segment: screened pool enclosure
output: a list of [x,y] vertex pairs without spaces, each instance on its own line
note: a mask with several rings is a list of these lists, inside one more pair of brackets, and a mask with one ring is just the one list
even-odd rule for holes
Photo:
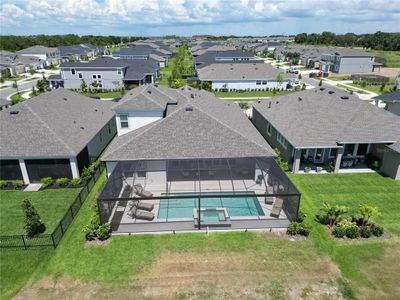
[[124,161],[108,164],[109,178],[98,199],[101,221],[103,223],[110,222],[114,233],[172,232],[179,231],[210,230],[233,230],[283,228],[287,227],[291,221],[296,219],[300,202],[300,193],[281,169],[272,158],[253,158],[187,159]]

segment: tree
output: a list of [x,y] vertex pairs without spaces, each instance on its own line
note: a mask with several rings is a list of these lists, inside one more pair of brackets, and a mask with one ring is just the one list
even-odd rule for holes
[[379,209],[376,207],[369,206],[364,204],[360,204],[359,207],[359,213],[361,216],[363,224],[363,226],[366,226],[368,224],[369,220],[374,218],[379,215]]
[[86,92],[87,92],[88,87],[84,79],[81,80],[80,88],[81,92],[85,93]]
[[4,83],[5,79],[4,81],[4,76],[1,76],[0,79],[0,83]]
[[36,72],[32,67],[31,65],[29,68],[29,71],[30,75],[34,75]]
[[299,72],[298,79],[301,80],[302,78],[302,76]]
[[46,80],[45,79],[41,79],[37,81],[36,87],[39,93],[42,93],[47,91],[50,90],[50,89]]
[[212,86],[211,82],[207,81],[203,81],[201,84],[201,88],[204,90],[209,91],[211,91],[212,87]]
[[340,216],[344,215],[348,211],[347,207],[338,205],[333,206],[326,202],[325,203],[324,201],[323,206],[321,209],[325,214],[329,221],[329,226],[331,227],[335,225],[338,221]]
[[32,96],[37,96],[37,91],[35,87],[33,85],[32,89],[32,93],[31,91]]
[[322,86],[322,79],[320,79],[318,86]]
[[44,232],[46,228],[39,215],[36,209],[28,199],[25,199],[22,204],[22,209],[25,217],[24,222],[25,220],[25,224],[24,227],[26,231],[26,235],[30,238],[35,236],[36,235]]
[[185,85],[184,81],[183,81],[179,79],[174,79],[176,80],[173,80],[171,84],[171,88],[172,88],[176,89],[181,87]]
[[276,78],[276,80],[279,85],[280,86],[281,86],[283,82],[283,78],[281,74],[278,74]]
[[386,86],[386,83],[383,82],[380,87],[380,92],[383,92]]

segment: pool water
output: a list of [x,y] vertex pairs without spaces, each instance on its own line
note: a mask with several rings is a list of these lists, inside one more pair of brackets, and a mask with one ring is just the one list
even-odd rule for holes
[[[230,216],[264,216],[264,213],[257,198],[253,192],[243,192],[243,194],[248,194],[249,196],[234,198],[226,196],[222,192],[220,197],[210,198],[201,198],[201,208],[213,209],[218,208],[226,208]],[[164,219],[171,218],[175,219],[184,218],[193,218],[193,209],[198,207],[198,198],[194,197],[198,194],[192,193],[177,193],[175,194],[169,194],[169,196],[173,195],[186,196],[193,196],[193,198],[177,199],[169,199],[161,200],[158,213],[158,219]]]
[[213,222],[226,221],[225,214],[223,211],[212,210],[209,210],[205,211],[201,211],[200,214],[200,218],[202,222]]

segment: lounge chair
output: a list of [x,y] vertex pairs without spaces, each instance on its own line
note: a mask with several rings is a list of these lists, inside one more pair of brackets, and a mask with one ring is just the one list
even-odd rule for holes
[[154,208],[154,204],[150,203],[146,203],[142,201],[138,200],[132,200],[128,202],[128,206],[131,208],[133,207],[137,207],[139,209],[148,211],[152,211]]
[[149,198],[153,196],[153,193],[150,192],[145,190],[144,189],[140,183],[134,185],[134,190],[137,195],[143,197]]
[[281,198],[276,198],[275,202],[274,203],[273,207],[270,214],[271,217],[279,218],[281,210],[282,210],[283,203],[283,199]]
[[140,210],[135,206],[131,208],[131,209],[127,214],[129,217],[139,219],[146,220],[150,221],[154,219],[155,215],[156,214],[146,211]]

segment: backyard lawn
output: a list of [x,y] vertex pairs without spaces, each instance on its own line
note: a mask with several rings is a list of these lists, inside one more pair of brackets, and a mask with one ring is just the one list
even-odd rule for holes
[[[88,223],[92,210],[93,200],[97,190],[104,184],[104,177],[98,181],[56,250],[41,252],[41,259],[32,254],[39,251],[0,251],[2,273],[9,275],[0,277],[2,298],[7,298],[15,294],[27,281],[31,282],[19,294],[20,299],[31,298],[103,298],[106,294],[117,299],[122,298],[155,299],[205,299],[223,298],[248,299],[282,299],[286,298],[333,299],[339,294],[349,299],[360,298],[378,298],[395,299],[400,293],[398,282],[400,246],[400,225],[398,221],[400,183],[377,174],[289,175],[302,194],[301,208],[308,216],[306,221],[311,227],[310,239],[302,241],[293,241],[284,236],[275,236],[265,233],[234,233],[120,236],[113,236],[105,246],[86,247],[82,227]],[[324,201],[354,206],[363,203],[378,206],[382,214],[375,220],[391,234],[390,240],[348,241],[337,241],[328,236],[324,227],[315,222],[314,217]],[[26,268],[27,272],[21,272],[21,267]]]
[[379,95],[386,93],[389,93],[393,91],[394,83],[385,84],[387,85],[385,87],[382,92],[381,90],[381,86],[379,85],[366,85],[364,88],[361,84],[349,83],[349,85],[363,89],[367,90],[371,92],[377,93]]
[[275,94],[271,91],[246,91],[244,92],[214,92],[215,96],[221,98],[240,98],[238,99],[245,97],[268,97],[279,96],[287,94],[292,93],[292,91],[276,91]]
[[126,93],[127,91],[124,90],[123,92],[119,91],[102,92],[98,93],[88,93],[90,92],[82,93],[82,94],[88,97],[110,98],[111,99],[123,97]]
[[0,235],[11,235],[24,234],[24,216],[21,208],[21,204],[24,199],[29,199],[33,203],[46,226],[46,233],[50,233],[54,230],[56,226],[76,197],[80,191],[80,188],[69,189],[49,189],[37,192],[29,192],[9,190],[4,190],[0,191],[0,209],[1,213],[0,224]]
[[385,51],[373,50],[368,51],[370,52],[376,56],[386,59],[386,62],[385,67],[396,68],[400,68],[400,51]]

